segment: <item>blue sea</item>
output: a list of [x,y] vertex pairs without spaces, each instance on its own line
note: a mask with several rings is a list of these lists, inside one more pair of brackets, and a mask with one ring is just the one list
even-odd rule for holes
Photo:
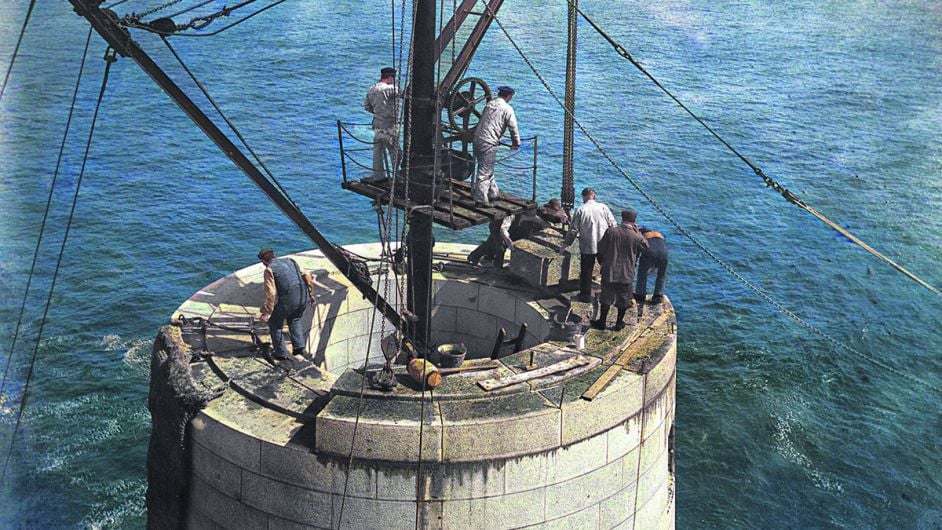
[[[664,231],[672,253],[667,290],[677,309],[679,325],[677,404],[677,528],[942,528],[942,298],[909,280],[781,198],[582,22],[579,30],[577,118],[631,177],[679,224],[743,277],[809,324],[800,326],[757,295],[669,224],[578,134],[575,187],[593,186],[610,206],[639,209],[641,222]],[[146,406],[150,344],[157,330],[184,299],[216,278],[254,262],[258,247],[272,246],[283,253],[310,248],[310,242],[225,158],[131,60],[114,63],[29,388],[28,404],[0,494],[0,528],[131,528],[144,526],[145,459],[151,421]],[[579,5],[662,82],[738,149],[797,195],[936,287],[942,285],[942,4],[933,1],[709,0],[643,1],[582,0]],[[374,0],[288,1],[213,38],[172,38],[172,43],[312,221],[332,240],[344,244],[377,240],[376,219],[366,198],[341,190],[336,120],[368,123],[362,104],[365,90],[398,52],[399,4]],[[9,386],[0,397],[0,458],[5,458],[70,207],[104,67],[104,42],[94,36],[20,334],[12,354],[10,347],[88,28],[64,1],[38,2],[0,106],[0,361],[13,357]],[[467,74],[518,90],[513,102],[524,136],[539,135],[539,196],[544,200],[560,194],[563,112],[495,25],[485,39]],[[566,1],[514,0],[501,9],[500,20],[558,95],[564,88]],[[0,72],[6,69],[29,1],[0,1]],[[158,37],[141,33],[137,39],[188,91],[197,93]],[[506,188],[526,193],[529,177],[512,171],[499,177]],[[453,232],[439,227],[439,240],[475,242],[483,232]],[[132,0],[116,8],[120,15],[162,3]],[[226,2],[218,1],[195,13],[207,13]],[[854,351],[838,348],[814,329]],[[162,13],[196,4],[187,0]]]

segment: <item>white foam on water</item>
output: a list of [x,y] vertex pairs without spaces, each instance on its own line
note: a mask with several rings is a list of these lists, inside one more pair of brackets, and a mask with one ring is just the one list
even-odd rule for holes
[[830,477],[829,474],[819,469],[811,459],[798,448],[793,440],[801,425],[800,421],[792,410],[786,410],[783,415],[772,415],[775,422],[775,431],[773,435],[776,451],[792,464],[802,467],[815,486],[824,490],[837,493],[843,493],[843,487],[840,481]]
[[145,479],[138,480],[122,480],[106,483],[88,484],[86,485],[100,501],[91,506],[89,511],[84,517],[81,523],[82,527],[94,529],[124,527],[132,520],[142,518],[146,512],[144,500],[147,485]]
[[123,356],[123,361],[125,365],[137,371],[145,374],[149,373],[151,344],[151,341],[146,339],[139,339],[128,342],[125,346],[127,349]]
[[126,347],[126,341],[120,336],[116,334],[109,334],[102,337],[98,342],[98,346],[105,350],[111,351],[114,350],[118,350]]

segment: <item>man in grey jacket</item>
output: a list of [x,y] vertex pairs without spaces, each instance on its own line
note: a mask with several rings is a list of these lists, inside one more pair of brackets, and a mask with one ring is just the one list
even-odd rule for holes
[[473,188],[473,195],[474,201],[487,206],[490,201],[498,196],[499,190],[494,175],[494,167],[500,140],[506,129],[510,131],[512,145],[511,150],[517,150],[520,146],[520,137],[514,110],[509,104],[515,92],[511,87],[501,86],[498,90],[498,97],[488,102],[475,129],[475,133],[473,141],[473,152],[477,165],[477,170]]
[[373,155],[373,178],[378,180],[385,177],[384,164],[384,158],[388,155],[389,163],[394,166],[397,162],[396,157],[398,149],[397,104],[400,94],[395,82],[396,69],[389,67],[381,69],[381,79],[368,89],[364,103],[364,109],[373,114],[372,127],[374,132]]
[[580,300],[587,302],[591,300],[592,275],[597,256],[597,246],[608,228],[616,225],[615,219],[608,206],[596,200],[596,192],[591,188],[585,188],[582,192],[583,205],[578,208],[573,215],[569,230],[557,252],[562,253],[578,236],[580,243]]

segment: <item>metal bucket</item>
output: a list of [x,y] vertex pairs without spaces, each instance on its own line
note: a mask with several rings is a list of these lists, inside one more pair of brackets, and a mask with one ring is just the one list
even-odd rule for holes
[[441,345],[436,349],[439,356],[439,366],[443,368],[455,368],[461,366],[465,359],[467,353],[467,349],[463,343],[458,344],[445,344]]

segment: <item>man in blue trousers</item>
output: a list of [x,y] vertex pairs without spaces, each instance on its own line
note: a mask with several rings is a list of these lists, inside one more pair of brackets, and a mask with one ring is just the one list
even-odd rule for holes
[[278,258],[270,247],[259,251],[258,258],[265,265],[264,282],[265,295],[260,321],[268,323],[273,349],[273,357],[278,360],[287,359],[288,354],[283,332],[283,326],[287,320],[293,355],[305,355],[306,339],[301,321],[301,317],[309,304],[314,304],[314,288],[312,276],[301,268],[297,262],[290,258]]
[[660,232],[643,226],[640,231],[647,241],[649,246],[643,251],[640,257],[639,269],[637,275],[637,283],[635,289],[635,300],[640,304],[645,303],[648,273],[656,270],[656,277],[654,289],[650,304],[661,304],[663,297],[663,290],[666,278],[666,272],[668,265],[668,251],[664,237]]

